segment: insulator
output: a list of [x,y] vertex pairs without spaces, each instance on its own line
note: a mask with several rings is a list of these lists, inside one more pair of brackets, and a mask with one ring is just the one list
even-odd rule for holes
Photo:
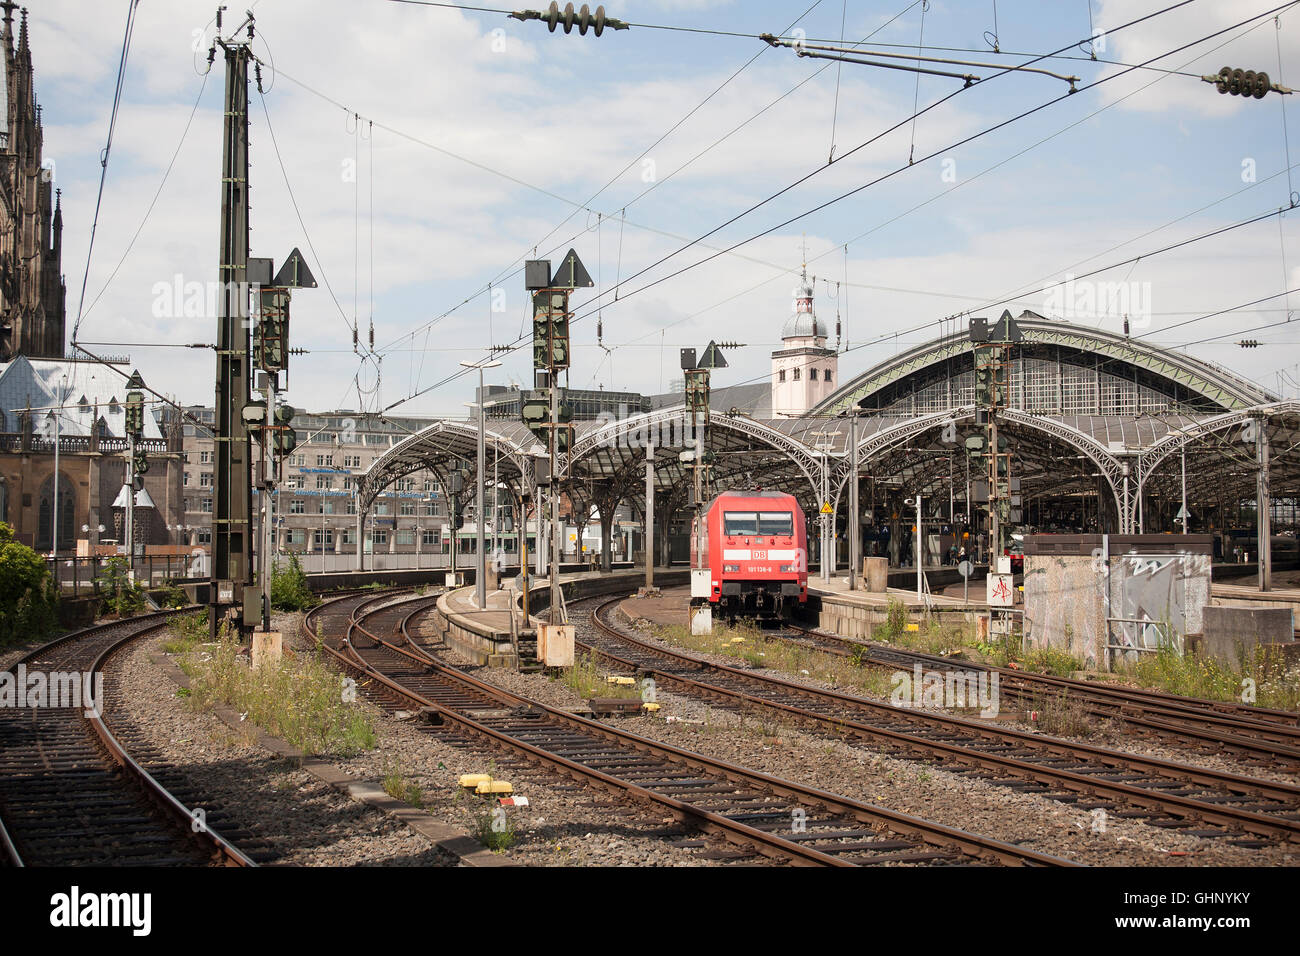
[[1270,78],[1266,72],[1261,71],[1256,73],[1253,94],[1254,98],[1263,98],[1271,88]]
[[555,28],[560,17],[559,7],[557,2],[551,2],[547,11],[541,18],[547,23],[550,32],[554,32]]
[[1243,70],[1238,69],[1234,69],[1230,75],[1229,82],[1229,92],[1234,95],[1239,95],[1242,91],[1242,86],[1245,74]]
[[598,344],[603,343],[603,319],[598,316],[597,330]]

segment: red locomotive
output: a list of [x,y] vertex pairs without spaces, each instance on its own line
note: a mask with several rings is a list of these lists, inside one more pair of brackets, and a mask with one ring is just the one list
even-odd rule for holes
[[[794,496],[785,493],[756,490],[723,492],[708,507],[703,540],[699,543],[710,569],[710,604],[729,615],[778,615],[789,603],[807,603],[807,567],[805,517]],[[695,563],[696,536],[692,534],[692,567]]]

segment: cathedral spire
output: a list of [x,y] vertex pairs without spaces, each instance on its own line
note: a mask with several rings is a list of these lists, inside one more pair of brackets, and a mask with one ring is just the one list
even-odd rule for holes
[[0,38],[4,43],[7,49],[12,49],[13,34],[12,29],[13,12],[17,7],[17,3],[12,0],[0,0],[0,8],[3,8],[3,27],[0,33]]
[[20,52],[28,52],[28,11],[24,6],[21,10],[21,22],[18,48]]

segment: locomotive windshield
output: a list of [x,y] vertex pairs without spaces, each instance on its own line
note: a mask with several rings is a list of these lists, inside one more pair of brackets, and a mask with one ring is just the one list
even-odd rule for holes
[[731,536],[739,535],[750,536],[789,536],[793,534],[793,515],[789,512],[724,512],[724,534]]
[[789,536],[793,534],[793,517],[791,512],[765,512],[758,515],[758,535],[763,536]]
[[758,514],[754,512],[724,512],[724,535],[758,535]]

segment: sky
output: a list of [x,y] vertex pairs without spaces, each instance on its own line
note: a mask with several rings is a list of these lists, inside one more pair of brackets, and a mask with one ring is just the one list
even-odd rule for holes
[[[945,318],[1027,309],[1118,332],[1127,311],[1133,333],[1229,368],[1279,394],[1300,395],[1300,327],[1279,326],[1299,304],[1300,250],[1296,203],[1300,160],[1300,113],[1292,96],[1229,97],[1196,78],[1231,65],[1300,84],[1300,4],[1264,18],[1281,0],[1197,0],[1158,14],[1177,0],[1060,0],[1056,2],[627,0],[607,12],[636,25],[595,38],[485,13],[382,0],[256,0],[254,52],[263,62],[263,93],[250,86],[251,254],[281,260],[300,247],[320,286],[293,295],[291,346],[288,400],[298,407],[463,417],[475,383],[458,363],[486,360],[494,347],[523,344],[485,374],[489,384],[532,380],[522,261],[578,251],[597,285],[574,294],[572,387],[666,391],[679,375],[678,349],[734,341],[714,387],[764,381],[805,260],[844,380],[948,328]],[[165,346],[215,341],[215,313],[205,292],[218,278],[223,56],[204,78],[216,5],[188,0],[139,2],[92,256],[86,258],[129,0],[42,0],[29,15],[46,160],[62,193],[69,330],[98,353],[129,354],[149,384],[187,404],[212,404],[213,352]],[[980,75],[979,82],[803,57],[755,39],[759,33],[874,49],[1001,64],[1025,64],[1079,78],[1075,84],[1044,74],[929,63],[934,70]],[[1165,253],[1160,248],[1261,216],[1266,219]],[[1124,263],[1065,287],[1067,277]]]

